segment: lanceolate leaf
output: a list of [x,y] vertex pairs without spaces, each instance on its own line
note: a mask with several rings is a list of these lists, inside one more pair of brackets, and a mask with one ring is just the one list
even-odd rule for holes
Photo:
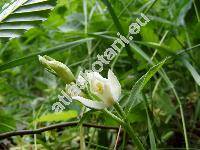
[[140,103],[140,94],[142,90],[148,82],[159,70],[163,65],[166,62],[167,58],[165,59],[151,68],[150,69],[147,73],[140,78],[135,84],[132,89],[129,97],[125,105],[126,107],[127,105],[126,111],[128,112],[127,114],[129,113],[131,109],[135,107],[136,105]]
[[57,0],[11,0],[13,1],[9,4],[5,4],[0,14],[0,40],[5,39],[10,39],[18,37],[23,33],[28,30],[39,24],[41,22],[47,19],[49,11],[54,8],[55,2]]

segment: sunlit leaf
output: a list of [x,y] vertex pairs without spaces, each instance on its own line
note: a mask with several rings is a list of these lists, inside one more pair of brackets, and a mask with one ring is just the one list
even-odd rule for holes
[[66,121],[77,117],[78,114],[77,111],[71,110],[68,111],[55,113],[51,113],[44,115],[34,121],[39,122],[52,122],[56,121],[54,122],[62,121]]

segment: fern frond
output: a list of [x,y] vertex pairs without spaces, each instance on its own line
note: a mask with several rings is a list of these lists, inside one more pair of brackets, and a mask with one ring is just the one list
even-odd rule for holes
[[36,26],[37,25],[41,22],[47,19],[48,15],[48,13],[53,9],[56,0],[11,0],[13,1],[9,4],[5,4],[0,14],[0,40],[5,39],[10,39],[18,37],[21,35],[26,31]]

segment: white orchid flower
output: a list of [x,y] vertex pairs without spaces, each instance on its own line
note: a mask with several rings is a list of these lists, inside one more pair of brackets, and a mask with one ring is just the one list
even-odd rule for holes
[[96,109],[104,109],[104,108],[112,106],[113,104],[119,100],[121,93],[121,86],[117,78],[111,70],[109,70],[108,73],[108,77],[107,79],[102,77],[99,73],[95,72],[91,72],[87,74],[88,79],[86,80],[89,82],[89,86],[90,92],[100,99],[102,101],[96,101],[79,96],[73,96],[72,98],[80,102],[84,105],[89,108]]

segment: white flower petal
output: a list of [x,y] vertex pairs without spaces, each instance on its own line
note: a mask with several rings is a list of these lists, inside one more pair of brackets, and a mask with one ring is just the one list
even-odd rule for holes
[[87,73],[88,81],[97,80],[102,82],[106,82],[107,80],[107,79],[102,77],[98,72],[89,72],[91,73]]
[[108,79],[110,87],[110,90],[115,101],[118,101],[120,97],[121,93],[121,86],[117,78],[111,70],[109,70],[108,73]]
[[102,88],[107,81],[107,79],[103,78],[99,73],[95,72],[91,72],[87,74],[88,81],[90,86],[90,90],[91,92],[99,97],[101,97],[102,94],[99,93],[97,89],[99,84],[102,85]]
[[89,108],[94,109],[100,110],[106,108],[106,106],[103,102],[99,102],[88,99],[78,96],[75,96],[71,98],[80,102],[84,105]]

